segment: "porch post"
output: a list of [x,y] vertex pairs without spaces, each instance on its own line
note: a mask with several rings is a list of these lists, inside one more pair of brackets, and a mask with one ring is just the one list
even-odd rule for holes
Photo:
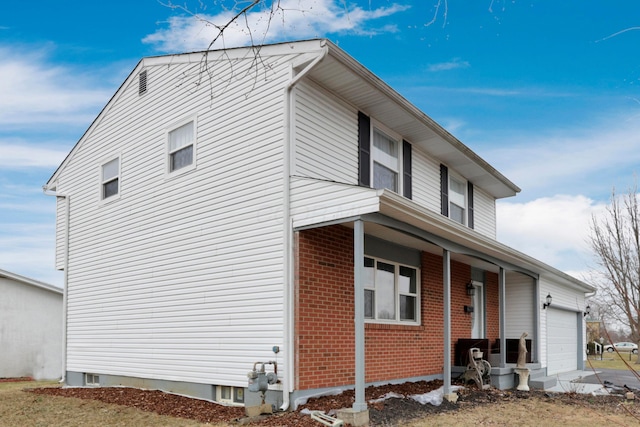
[[444,341],[444,349],[443,354],[444,360],[443,383],[443,391],[445,396],[451,395],[451,317],[450,313],[451,297],[451,279],[450,256],[450,252],[443,248],[443,303]]
[[506,302],[505,298],[506,294],[506,273],[504,268],[500,267],[499,274],[499,318],[500,340],[500,367],[502,368],[506,367],[506,355],[507,351],[506,344],[506,338],[505,334],[506,328],[506,321],[505,317],[506,313]]
[[534,331],[534,338],[532,341],[532,362],[540,362],[542,354],[541,353],[541,339],[540,312],[540,283],[538,278],[534,278],[534,313],[533,317]]
[[364,241],[364,222],[360,219],[354,220],[354,282],[355,342],[355,400],[352,407],[354,411],[367,411],[367,406],[365,399],[365,348],[364,315]]

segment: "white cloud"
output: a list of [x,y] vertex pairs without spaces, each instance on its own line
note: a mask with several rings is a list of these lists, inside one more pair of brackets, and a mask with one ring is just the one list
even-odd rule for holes
[[19,274],[55,285],[62,286],[62,274],[55,270],[54,259],[54,241],[53,220],[47,225],[31,223],[5,223],[0,226],[0,269]]
[[467,68],[471,67],[468,61],[463,61],[459,58],[454,58],[453,60],[446,62],[428,65],[428,71],[435,72],[442,71],[446,71],[456,69]]
[[0,66],[0,123],[4,128],[11,127],[27,126],[31,127],[37,124],[69,124],[90,123],[97,109],[109,99],[111,91],[94,84],[100,81],[97,78],[91,82],[76,69],[52,64],[42,52],[32,51],[26,54],[23,50],[0,46],[0,55],[3,59]]
[[34,168],[40,168],[55,169],[64,159],[69,151],[66,145],[63,149],[52,146],[46,146],[30,144],[25,141],[18,141],[4,142],[0,139],[0,153],[3,153],[0,157],[0,168],[9,169]]
[[581,195],[556,195],[521,203],[503,201],[497,202],[498,240],[509,246],[579,278],[579,272],[585,271],[591,266],[591,254],[588,243],[591,215],[600,215],[606,205]]
[[494,148],[485,152],[485,156],[491,163],[523,189],[523,195],[568,193],[573,194],[583,194],[601,199],[603,194],[608,197],[613,186],[625,191],[632,182],[634,172],[640,172],[637,168],[640,163],[640,122],[636,120],[628,120],[624,115],[583,126],[581,129],[569,128],[544,134],[539,133],[513,134],[503,139],[503,143],[494,140]]
[[[261,8],[257,7],[230,25],[224,32],[224,39],[213,48],[245,46],[252,43],[259,44],[295,39],[314,38],[348,31],[360,35],[371,35],[397,31],[397,27],[393,25],[376,26],[371,23],[376,20],[408,9],[410,7],[394,4],[376,9],[364,9],[360,7],[350,7],[341,1],[329,0],[280,0],[278,9]],[[218,28],[231,20],[237,11],[233,10],[213,15],[181,16],[168,19],[168,27],[145,37],[143,42],[155,45],[158,50],[164,52],[176,52],[200,50],[206,49],[219,32]],[[262,4],[272,4],[271,1]]]

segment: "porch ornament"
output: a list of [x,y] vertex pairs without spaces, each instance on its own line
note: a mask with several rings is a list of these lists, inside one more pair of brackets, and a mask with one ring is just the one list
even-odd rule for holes
[[526,342],[525,338],[529,335],[525,332],[520,336],[519,343],[518,357],[516,366],[515,371],[518,375],[519,379],[519,383],[516,390],[529,391],[528,381],[530,372],[530,369],[526,367],[526,354],[527,356]]
[[469,348],[469,362],[467,366],[467,370],[463,373],[462,378],[466,384],[469,381],[475,381],[479,389],[487,389],[490,387],[489,382],[490,382],[491,366],[488,361],[482,359],[484,353],[478,348]]

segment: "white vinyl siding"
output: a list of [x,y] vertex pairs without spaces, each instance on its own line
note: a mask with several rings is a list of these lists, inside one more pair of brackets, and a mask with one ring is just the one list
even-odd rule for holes
[[293,178],[291,184],[291,212],[294,228],[351,217],[357,215],[379,211],[380,205],[376,190],[372,189],[324,181],[301,178]]
[[66,210],[66,206],[68,202],[66,198],[62,197],[56,197],[56,208],[55,239],[56,243],[55,250],[55,268],[59,270],[63,270],[65,265],[66,237],[66,218],[67,214]]
[[413,201],[435,212],[440,212],[440,174],[439,163],[421,151],[417,149],[415,144],[412,152],[413,168]]
[[294,175],[353,184],[357,184],[358,180],[357,111],[311,83],[305,82],[296,86],[295,117],[295,160]]
[[480,188],[474,185],[474,230],[481,234],[493,239],[496,239],[496,216],[495,199]]
[[530,339],[535,339],[534,314],[534,306],[532,303],[535,297],[535,286],[534,279],[528,276],[514,272],[507,272],[505,296],[506,304],[506,326],[505,338],[519,338],[525,331]]
[[[73,192],[68,299],[68,370],[73,371],[246,387],[246,373],[256,360],[273,358],[272,346],[283,346],[283,230],[282,217],[283,131],[282,124],[284,83],[289,77],[288,63],[280,58],[262,58],[275,66],[266,72],[268,79],[255,86],[253,73],[246,73],[251,58],[231,64],[230,60],[207,63],[216,79],[200,90],[186,90],[190,82],[182,79],[197,78],[199,63],[145,66],[154,77],[154,89],[139,98],[137,74],[131,76],[86,135],[59,178],[58,190]],[[166,174],[167,127],[189,114],[198,114],[198,169],[169,178]],[[121,172],[127,179],[127,189],[118,203],[99,206],[90,196],[93,159],[109,154],[105,151],[119,150],[128,159]],[[231,66],[238,75],[252,76],[242,79],[230,78]]]

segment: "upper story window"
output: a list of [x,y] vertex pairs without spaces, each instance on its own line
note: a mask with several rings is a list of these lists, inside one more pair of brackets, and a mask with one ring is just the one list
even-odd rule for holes
[[370,257],[365,257],[364,261],[365,273],[364,279],[365,295],[365,319],[388,322],[409,323],[419,323],[419,271],[415,268],[388,261]]
[[195,165],[195,158],[196,150],[195,121],[192,120],[168,132],[168,172],[171,173],[180,170],[187,170],[192,169]]
[[101,198],[102,200],[119,195],[120,164],[120,159],[119,157],[102,164],[101,169]]
[[385,188],[398,193],[399,157],[399,151],[398,142],[384,134],[379,130],[374,128],[373,131],[372,166],[373,176],[373,187],[378,189]]
[[441,173],[441,213],[453,220],[470,228],[474,228],[474,218],[473,195],[474,188],[472,183],[467,181],[455,174],[449,171],[447,166],[441,165],[440,169]]
[[388,189],[401,194],[408,198],[412,198],[412,181],[411,144],[398,137],[390,136],[393,132],[380,129],[381,125],[372,126],[372,119],[359,111],[358,118],[359,173],[359,185],[381,189]]
[[466,183],[452,176],[449,176],[449,217],[455,221],[464,224],[466,223],[465,219],[466,205]]

